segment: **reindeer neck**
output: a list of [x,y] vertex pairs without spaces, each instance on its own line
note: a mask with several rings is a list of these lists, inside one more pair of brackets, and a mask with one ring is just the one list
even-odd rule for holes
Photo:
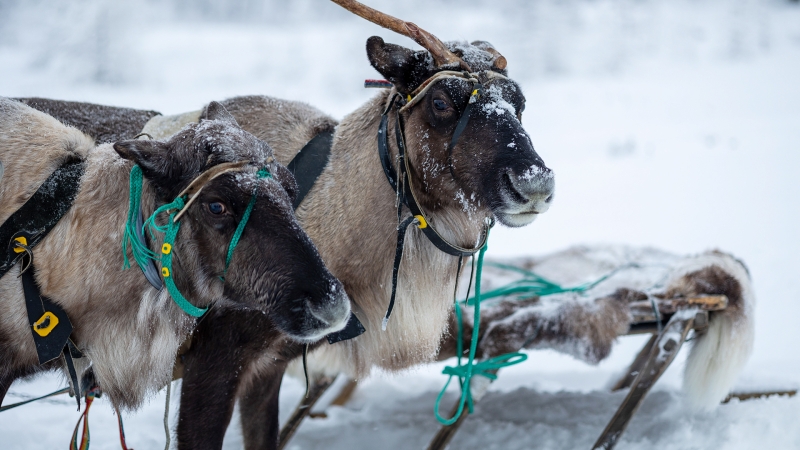
[[[89,153],[81,188],[71,209],[35,250],[36,277],[43,294],[53,299],[65,308],[74,327],[73,336],[76,343],[93,362],[98,380],[111,399],[124,408],[137,408],[145,398],[159,389],[170,379],[175,351],[192,329],[195,320],[185,314],[174,304],[165,291],[158,292],[149,284],[137,266],[124,271],[121,249],[122,234],[127,215],[128,183],[131,165],[118,157],[110,145],[102,145]],[[143,204],[145,211],[152,211],[156,207],[152,191],[145,185]]]

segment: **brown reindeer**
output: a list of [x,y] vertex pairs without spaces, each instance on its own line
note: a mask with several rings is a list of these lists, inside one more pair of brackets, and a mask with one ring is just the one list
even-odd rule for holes
[[[480,242],[486,218],[495,218],[506,226],[524,226],[548,209],[553,196],[553,175],[535,151],[520,121],[525,101],[519,86],[506,76],[505,61],[487,42],[446,44],[447,53],[409,50],[374,37],[367,41],[367,54],[373,67],[392,83],[394,88],[376,97],[338,123],[308,105],[257,96],[235,98],[222,102],[244,127],[274,146],[278,160],[288,163],[310,138],[323,131],[334,132],[330,161],[296,214],[317,245],[322,256],[344,284],[353,302],[353,312],[366,328],[364,335],[340,343],[318,345],[309,356],[308,365],[313,374],[335,374],[343,372],[355,377],[367,376],[374,366],[397,371],[435,359],[453,309],[453,291],[458,258],[439,250],[416,226],[408,233],[398,279],[396,306],[385,331],[382,326],[391,295],[393,262],[398,224],[395,191],[387,180],[378,155],[378,132],[383,112],[389,108],[387,135],[394,137],[400,116],[404,122],[406,153],[418,203],[429,214],[430,224],[448,241],[463,248],[474,248]],[[206,395],[224,382],[203,378],[201,368],[212,362],[206,357],[223,344],[225,323],[253,323],[252,319],[239,316],[220,323],[203,321],[192,343],[192,350],[183,356],[185,366],[178,431],[180,448],[220,448],[231,405],[217,413],[207,407]],[[238,383],[245,448],[274,448],[277,443],[277,399],[282,376],[287,363],[302,350],[297,346],[282,350],[284,357],[277,357],[275,346],[262,345],[249,355],[250,361],[231,357],[228,363],[229,383]],[[481,82],[484,93],[468,111],[468,123],[453,147],[450,143],[476,86],[469,79],[453,76],[433,79],[439,73],[466,68]],[[389,140],[390,161],[398,174],[397,147],[393,138]],[[237,336],[235,342],[253,342],[255,336]],[[396,95],[409,102],[397,112]]]
[[[231,115],[218,103],[209,104],[205,121],[189,126],[168,141],[130,140],[96,147],[90,137],[20,103],[0,97],[0,157],[6,168],[0,187],[0,220],[4,221],[24,203],[51,172],[67,160],[85,161],[85,169],[73,205],[35,249],[31,266],[41,293],[65,310],[73,326],[72,340],[92,365],[97,382],[116,407],[132,409],[171,380],[176,351],[193,330],[196,321],[174,303],[166,289],[155,290],[138,269],[124,271],[121,243],[127,216],[128,180],[134,163],[140,167],[144,177],[141,205],[145,217],[175,198],[190,184],[197,187],[181,213],[179,230],[172,248],[172,278],[177,288],[195,307],[236,310],[247,316],[267,317],[275,325],[258,338],[310,342],[343,327],[350,312],[348,299],[340,282],[330,274],[307,235],[299,228],[290,206],[296,186],[293,176],[275,160],[268,144],[239,128]],[[19,274],[21,263],[17,263],[0,281],[0,401],[14,379],[57,367],[57,360],[40,366],[31,336]],[[226,272],[226,257],[231,239],[251,199],[254,206]],[[157,233],[150,235],[149,246],[152,251],[160,250],[165,237]],[[257,177],[258,169],[269,171],[270,178]]]

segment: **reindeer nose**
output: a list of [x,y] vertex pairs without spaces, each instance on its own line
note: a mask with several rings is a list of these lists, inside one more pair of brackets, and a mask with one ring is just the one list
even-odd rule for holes
[[505,175],[510,195],[516,203],[529,205],[536,213],[542,213],[547,210],[554,196],[554,190],[555,184],[553,172],[548,168],[543,165],[533,165],[519,174],[514,174],[510,169]]
[[308,311],[317,319],[326,324],[329,332],[338,331],[346,325],[350,315],[350,301],[342,285],[338,281],[332,284],[329,295],[325,299],[320,302],[313,303],[306,299]]

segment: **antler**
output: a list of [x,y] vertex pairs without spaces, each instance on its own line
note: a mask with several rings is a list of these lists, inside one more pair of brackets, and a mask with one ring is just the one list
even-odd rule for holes
[[468,64],[448,49],[440,40],[430,33],[420,28],[415,23],[407,22],[369,7],[355,0],[331,0],[335,3],[347,10],[371,22],[412,39],[430,52],[437,67],[454,64],[457,64],[464,69],[471,72],[471,69]]

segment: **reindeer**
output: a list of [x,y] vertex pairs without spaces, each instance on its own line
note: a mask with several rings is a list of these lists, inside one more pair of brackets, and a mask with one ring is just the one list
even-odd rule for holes
[[[439,233],[452,245],[474,250],[485,232],[484,218],[493,218],[508,226],[525,226],[551,205],[554,186],[553,177],[535,151],[520,122],[525,100],[517,84],[508,78],[507,61],[488,42],[443,43],[415,25],[390,17],[352,1],[334,0],[358,14],[415,40],[428,51],[413,51],[373,37],[367,41],[367,55],[371,63],[393,86],[338,122],[307,104],[260,96],[238,97],[222,102],[243,128],[272,145],[277,159],[287,164],[311,138],[326,132],[333,135],[330,160],[297,212],[297,217],[351,297],[353,313],[366,327],[365,335],[334,344],[314,343],[307,363],[313,375],[345,373],[353,377],[365,377],[374,366],[393,371],[455,354],[453,290],[458,274],[458,258],[441,252],[417,226],[409,230],[397,282],[396,308],[385,330],[381,330],[392,294],[393,257],[398,233],[397,190],[388,180],[378,152],[382,119],[386,121],[387,164],[396,174],[406,162],[417,201]],[[180,448],[219,448],[237,396],[240,401],[245,448],[275,448],[278,429],[278,394],[284,370],[302,353],[302,344],[262,339],[261,331],[272,326],[269,317],[219,310],[199,324],[189,351],[180,357],[184,367],[178,435]],[[481,325],[479,355],[492,355],[521,348],[562,348],[564,342],[581,342],[573,356],[594,364],[607,356],[616,337],[627,332],[631,320],[629,291],[624,290],[589,302],[565,302],[556,314],[538,315],[536,300],[502,304],[486,310]],[[721,258],[711,258],[709,269],[696,267],[671,282],[665,295],[726,294],[735,306],[731,311],[712,316],[708,332],[697,338],[687,364],[688,390],[706,405],[717,403],[745,359],[752,341],[752,322],[741,311],[752,310],[752,294],[744,267]],[[31,105],[59,112],[58,116],[92,134],[132,132],[150,114],[144,129],[171,132],[177,120],[196,121],[211,109],[167,118],[141,111],[26,99]],[[405,157],[401,162],[395,136],[404,122]],[[475,87],[472,78],[482,84],[483,94],[467,109]],[[723,361],[715,356],[720,348],[735,356]],[[98,112],[115,117],[113,121],[95,121]],[[403,207],[401,219],[409,216],[409,210]],[[532,340],[530,330],[540,330]]]
[[[402,173],[396,135],[402,131],[409,183],[427,222],[451,248],[461,248],[463,255],[476,251],[485,237],[488,218],[510,227],[523,227],[548,210],[554,195],[554,175],[536,152],[520,121],[526,102],[519,85],[508,77],[507,60],[487,41],[444,43],[418,27],[350,1],[335,1],[373,21],[416,40],[427,50],[416,51],[370,37],[365,48],[371,65],[391,83],[391,89],[379,94],[339,122],[307,104],[262,96],[237,97],[221,102],[243,128],[271,145],[277,160],[288,164],[308,141],[322,133],[333,134],[329,162],[295,214],[331,270],[342,282],[351,300],[352,312],[367,330],[363,335],[333,344],[314,342],[308,357],[308,368],[313,376],[343,373],[356,378],[366,377],[375,366],[393,372],[437,359],[441,347],[449,357],[453,339],[453,292],[459,273],[459,257],[443,251],[431,242],[424,228],[412,226],[407,233],[396,285],[396,307],[382,330],[392,293],[392,279],[398,232],[398,192],[387,179],[386,172]],[[197,325],[189,350],[180,357],[183,367],[181,410],[177,429],[179,448],[220,448],[238,396],[245,444],[247,449],[276,448],[278,432],[278,395],[284,371],[303,353],[303,344],[261,339],[262,330],[272,327],[269,317],[219,309]],[[626,323],[627,311],[623,302],[603,301],[589,307],[595,313],[578,331],[597,338],[591,343],[599,349],[586,354],[601,359]],[[84,125],[90,134],[103,130],[93,130],[90,107],[70,112],[68,106],[57,106],[65,120]],[[389,168],[385,171],[378,154],[379,133],[384,120]],[[154,116],[143,129],[153,133],[164,128],[159,122],[174,123],[175,117]],[[208,110],[180,115],[189,121],[208,116]],[[409,209],[403,205],[400,220],[410,217]]]
[[[385,116],[390,166],[398,175],[401,170],[395,138],[402,119],[408,175],[420,208],[426,213],[427,225],[453,246],[474,251],[486,234],[486,218],[511,227],[525,226],[550,207],[554,191],[554,177],[534,148],[520,121],[526,102],[519,85],[508,77],[505,59],[487,42],[445,44],[409,23],[406,32],[396,20],[373,10],[370,17],[417,39],[428,51],[415,51],[371,37],[366,47],[370,64],[394,86],[337,122],[308,105],[261,96],[238,97],[222,102],[244,128],[271,144],[279,161],[289,162],[306,143],[320,132],[333,132],[330,161],[296,213],[333,272],[342,280],[352,301],[353,312],[366,329],[364,335],[334,344],[318,343],[308,357],[308,368],[314,375],[345,373],[356,378],[366,377],[374,367],[396,371],[435,360],[453,310],[453,291],[460,259],[437,248],[418,226],[407,233],[397,282],[396,305],[384,331],[383,324],[392,293],[392,274],[398,228],[397,193],[388,181],[378,155],[378,131]],[[227,380],[203,378],[201,369],[211,361],[205,356],[223,344],[225,327],[210,320],[200,324],[191,349],[183,358],[185,365],[178,430],[179,448],[220,448],[234,399],[217,413],[207,407],[205,396],[225,383],[237,383],[245,445],[247,449],[276,448],[278,393],[286,365],[303,350],[298,344],[276,360],[273,346],[261,346],[263,356],[246,361],[229,357]],[[454,135],[464,117],[469,121],[455,140]],[[471,96],[477,82],[483,92],[479,99]],[[236,319],[252,325],[254,319],[241,316]],[[400,218],[409,217],[409,209],[403,207]],[[238,337],[236,342],[251,342],[255,339]]]
[[[32,340],[20,274],[31,270],[42,295],[64,309],[73,327],[71,339],[85,357],[79,369],[85,369],[89,360],[99,386],[117,408],[132,409],[171,380],[176,351],[194,329],[197,320],[180,309],[210,308],[209,317],[221,310],[235,310],[246,316],[268,317],[273,327],[256,332],[261,340],[312,342],[344,326],[350,313],[349,301],[341,283],[330,274],[307,235],[299,227],[290,206],[296,187],[292,174],[274,160],[271,147],[242,129],[218,102],[209,104],[205,120],[189,126],[168,141],[130,140],[97,146],[88,136],[20,103],[0,97],[0,156],[6,168],[0,187],[0,218],[4,221],[27,201],[46,177],[66,161],[82,161],[84,168],[72,206],[33,250],[34,257],[14,265],[0,281],[0,401],[15,379],[58,367],[58,359],[40,365]],[[139,270],[122,270],[123,260],[122,239],[126,221],[129,178],[135,165],[142,172],[141,211],[161,223],[180,223],[173,241],[156,232],[144,244],[154,253],[172,243],[161,262],[165,289],[156,290]],[[177,199],[187,203],[168,218],[153,211]],[[189,299],[189,306],[179,308],[170,286]],[[229,245],[234,234],[239,236],[238,246]],[[249,210],[249,222],[242,216]]]

